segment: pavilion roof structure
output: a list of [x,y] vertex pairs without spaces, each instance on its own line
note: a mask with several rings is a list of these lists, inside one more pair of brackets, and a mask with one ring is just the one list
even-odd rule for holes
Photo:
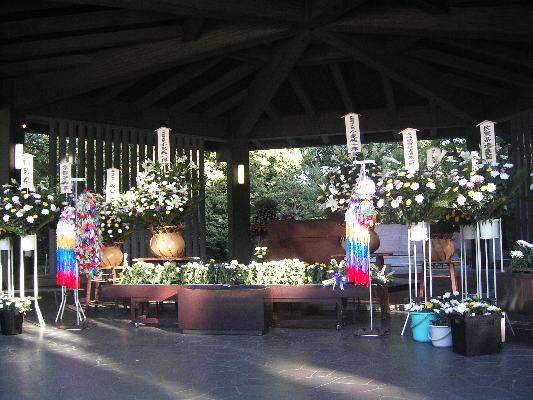
[[343,143],[343,113],[359,112],[366,141],[386,140],[407,125],[420,128],[422,137],[446,137],[487,118],[498,119],[533,106],[533,5],[530,1],[482,0],[270,0],[71,0],[49,1],[21,0],[4,4],[0,10],[0,70],[2,101],[25,115],[42,115],[154,129],[164,124],[182,133],[204,136],[214,143],[236,139],[247,140],[251,148],[289,147]]

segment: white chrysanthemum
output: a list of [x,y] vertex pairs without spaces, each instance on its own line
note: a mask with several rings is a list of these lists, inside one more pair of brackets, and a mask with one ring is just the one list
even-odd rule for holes
[[3,219],[4,222],[8,222],[10,218],[9,215],[5,215],[4,214]]
[[26,219],[28,223],[32,223],[34,222],[34,218],[32,216],[28,216]]
[[13,207],[11,203],[7,203],[4,208],[6,209],[4,210],[9,210]]
[[499,171],[494,170],[492,171],[491,171],[490,175],[493,177],[497,177],[499,175]]
[[463,178],[459,180],[458,184],[461,186],[467,185],[465,184],[469,181],[467,179]]
[[426,187],[427,187],[432,190],[433,190],[437,187],[436,186],[434,182],[428,182],[427,184],[426,182]]
[[48,215],[50,211],[48,209],[44,209],[40,212],[44,215]]
[[18,218],[19,218],[23,217],[23,213],[21,213],[20,211],[15,214]]
[[402,188],[403,186],[403,182],[400,182],[396,184],[395,188],[398,190]]
[[483,193],[479,192],[475,192],[473,196],[472,197],[474,201],[480,202],[482,201],[484,197]]
[[31,206],[27,204],[26,203],[23,207],[24,212],[25,211],[28,211],[32,209],[32,206]]
[[500,178],[503,180],[508,180],[510,176],[506,173],[504,172],[500,174]]
[[524,255],[522,251],[518,250],[512,250],[511,253],[511,257],[514,258],[520,258],[520,259],[524,257]]
[[424,198],[425,197],[421,194],[417,194],[419,195],[415,196],[415,201],[419,204],[423,202]]
[[411,184],[411,189],[414,190],[418,190],[420,186],[419,183],[415,182]]
[[377,208],[382,208],[384,204],[384,199],[379,199],[376,204]]
[[507,163],[502,166],[505,168],[512,168],[515,166],[511,163]]
[[522,240],[517,240],[517,242],[516,243],[521,246],[531,248],[529,249],[533,249],[533,244],[530,243],[526,241]]
[[395,201],[397,200],[392,200],[391,203],[391,207],[394,208],[398,208],[399,206],[399,202]]
[[494,183],[493,184],[492,182],[487,184],[487,192],[492,193],[496,191],[497,187]]
[[53,204],[50,205],[50,210],[52,211],[56,211],[57,207]]
[[387,191],[391,191],[394,187],[395,186],[391,183],[390,183],[386,185],[385,188]]
[[466,202],[466,197],[464,195],[460,194],[457,198],[457,204],[460,204],[458,205],[463,206]]

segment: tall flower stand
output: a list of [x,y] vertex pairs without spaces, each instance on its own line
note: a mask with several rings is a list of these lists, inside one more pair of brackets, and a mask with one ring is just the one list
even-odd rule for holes
[[3,285],[4,278],[3,273],[2,252],[6,252],[7,267],[6,272],[7,272],[6,281],[6,286],[8,297],[14,297],[14,285],[13,256],[13,246],[12,242],[10,238],[0,239],[0,292]]
[[33,295],[34,307],[36,312],[39,325],[42,329],[46,325],[39,306],[38,297],[38,271],[37,248],[37,237],[34,233],[34,235],[21,236],[20,239],[21,243],[20,248],[20,255],[19,276],[20,280],[19,285],[19,293],[20,297],[24,297],[25,293],[25,280],[24,257],[24,251],[33,251]]
[[[427,285],[428,275],[427,270],[429,266],[430,284],[429,288],[430,292],[430,296],[432,296],[432,288],[431,255],[431,246],[426,246],[426,242],[429,240],[430,234],[429,222],[419,222],[408,227],[407,235],[408,239],[408,270],[409,300],[409,304],[412,305],[416,299],[418,288],[417,249],[417,242],[422,242],[422,256],[423,260],[422,264],[423,268],[423,293],[420,293],[420,297],[424,296],[424,301],[427,301],[428,295]],[[402,337],[404,335],[406,327],[410,317],[410,313],[408,313],[401,333]]]

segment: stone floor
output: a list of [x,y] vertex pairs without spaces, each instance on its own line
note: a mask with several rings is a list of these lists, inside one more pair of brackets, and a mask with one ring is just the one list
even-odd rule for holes
[[[50,325],[43,330],[27,321],[22,336],[0,336],[0,399],[99,399],[292,399],[509,399],[532,399],[533,387],[533,344],[530,339],[515,338],[506,344],[501,354],[468,358],[455,354],[449,349],[436,349],[429,344],[412,342],[410,335],[400,336],[404,315],[394,313],[389,324],[391,335],[379,338],[353,337],[354,326],[349,326],[338,332],[334,330],[303,330],[273,329],[263,336],[209,336],[179,334],[175,325],[132,327],[124,310],[113,316],[113,312],[103,310],[89,318],[89,328],[82,330],[58,329]],[[51,295],[43,305],[47,321],[53,321],[54,303]],[[72,311],[67,311],[67,319],[72,317]],[[382,324],[378,314],[375,322]]]

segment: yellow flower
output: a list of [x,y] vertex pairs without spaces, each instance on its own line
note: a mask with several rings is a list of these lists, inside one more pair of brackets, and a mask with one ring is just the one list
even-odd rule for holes
[[167,210],[166,209],[165,214],[169,215],[171,213],[169,212],[171,211]]
[[404,184],[404,188],[405,186],[406,188],[411,186],[411,183],[409,182],[405,182]]
[[488,172],[492,172],[492,168],[487,168],[486,171]]
[[459,222],[460,221],[460,217],[456,216],[455,218],[455,222]]
[[451,190],[454,192],[458,192],[459,191],[459,187],[455,187]]
[[11,208],[10,211],[11,213],[15,213],[16,211],[16,209],[15,208]]
[[468,196],[472,198],[474,197],[475,192],[471,190],[471,191],[468,192]]
[[117,228],[119,227],[119,224],[117,223],[116,222],[114,226]]
[[430,302],[425,302],[425,306],[427,309],[431,309],[433,308],[433,304]]
[[476,172],[475,171],[471,171],[470,174],[471,176],[475,176],[476,174]]
[[412,204],[412,200],[411,199],[407,199],[406,202],[406,206],[408,207]]
[[388,179],[387,182],[388,183],[393,183],[393,180],[392,179]]
[[109,219],[105,222],[108,224],[111,224],[111,219]]
[[37,213],[36,215],[35,213],[32,217],[35,219],[39,218],[38,217]]
[[212,257],[209,261],[210,264],[214,264],[215,263],[215,259],[212,259]]
[[488,186],[484,185],[480,187],[480,190],[483,192],[487,190],[487,187]]
[[427,180],[429,182],[433,182],[433,179],[428,177]]
[[42,203],[43,207],[47,207],[49,205],[48,202],[44,202]]
[[400,172],[397,174],[400,176],[406,176],[406,172],[402,172],[404,171]]

